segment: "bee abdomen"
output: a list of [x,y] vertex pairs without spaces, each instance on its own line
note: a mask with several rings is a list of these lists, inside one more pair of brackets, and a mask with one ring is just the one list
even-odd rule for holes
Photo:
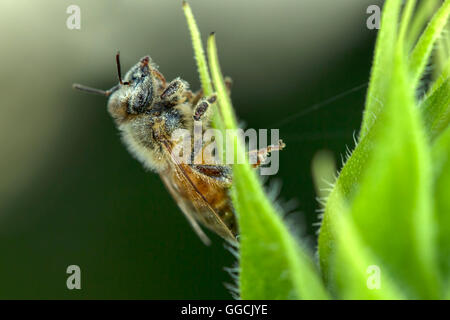
[[235,211],[232,205],[231,200],[228,193],[228,190],[224,189],[219,190],[213,190],[214,195],[210,198],[208,200],[211,206],[219,216],[220,218],[232,233],[236,236],[237,234],[237,225],[236,220]]

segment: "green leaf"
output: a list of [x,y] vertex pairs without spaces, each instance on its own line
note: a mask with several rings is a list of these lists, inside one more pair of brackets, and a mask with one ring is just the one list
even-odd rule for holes
[[433,17],[418,42],[410,56],[409,67],[411,71],[412,77],[411,85],[416,88],[428,62],[434,45],[448,21],[448,17],[450,13],[450,0],[445,0],[445,1]]
[[331,258],[336,250],[336,236],[331,227],[336,215],[342,210],[342,201],[348,202],[352,200],[357,190],[358,182],[364,171],[366,162],[372,151],[372,146],[373,134],[370,130],[367,135],[362,138],[349,158],[342,169],[332,191],[328,197],[320,229],[318,241],[319,263],[325,283],[329,284],[330,277],[332,272]]
[[315,154],[313,159],[311,168],[316,188],[316,193],[320,202],[323,205],[324,200],[328,197],[331,189],[331,187],[336,179],[336,171],[335,162],[332,154],[330,151],[322,150]]
[[319,252],[324,275],[331,283],[341,283],[342,279],[335,279],[332,270],[338,266],[330,264],[339,235],[344,231],[337,229],[335,235],[330,225],[334,225],[342,206],[338,204],[341,194],[348,204],[356,229],[373,254],[384,262],[384,271],[396,278],[400,286],[408,289],[410,297],[433,298],[439,297],[439,286],[436,265],[436,255],[433,236],[435,229],[431,196],[431,174],[429,152],[419,116],[414,101],[414,92],[410,84],[402,47],[400,43],[396,50],[392,78],[386,79],[388,87],[383,108],[378,115],[377,122],[359,144],[343,169],[327,204],[319,241]]
[[[438,79],[444,77],[443,74],[449,75],[450,69],[450,37],[440,37],[437,42],[436,54],[434,58],[435,66],[433,72],[434,79]],[[448,22],[446,30],[445,28],[442,34],[447,36],[450,32],[450,24]]]
[[[333,226],[340,224],[335,220],[343,209],[339,202],[342,198],[352,217],[351,222],[369,251],[368,255],[382,262],[384,271],[396,279],[400,288],[404,289],[408,297],[434,298],[439,297],[440,288],[435,241],[435,229],[431,191],[431,173],[428,144],[414,100],[415,92],[415,79],[411,79],[405,52],[404,34],[412,7],[412,2],[408,3],[403,16],[400,37],[396,37],[399,8],[399,2],[389,1],[385,4],[383,21],[377,42],[377,47],[359,143],[343,168],[333,190],[328,199],[319,237],[319,255],[322,272],[327,284],[332,288],[343,281],[336,271],[339,267],[339,259],[335,260],[338,244],[343,231]],[[431,30],[439,34],[439,28],[428,27],[416,48],[424,47],[424,39],[431,35]],[[444,15],[441,7],[430,25],[435,25]],[[440,103],[448,103],[448,99],[444,100],[440,97],[435,99]],[[348,295],[348,287],[340,293],[344,296]],[[422,58],[428,56],[424,50]],[[389,43],[386,39],[395,40]],[[370,121],[369,114],[373,117]]]
[[439,4],[440,4],[441,0],[428,0],[424,1],[422,0],[419,5],[417,9],[407,34],[406,35],[407,39],[406,43],[406,47],[408,52],[414,45],[423,31],[430,18],[435,11]]
[[[190,5],[185,1],[182,2],[183,9],[191,36],[194,52],[194,56],[196,61],[201,84],[204,96],[209,96],[213,93],[213,89],[206,59],[202,43],[201,36],[200,32],[192,12]],[[219,112],[217,110],[213,113],[212,122],[213,127],[218,129],[224,131],[222,120]]]
[[382,263],[378,257],[374,255],[369,246],[365,243],[351,219],[350,213],[341,198],[341,203],[339,212],[335,217],[332,227],[333,231],[336,235],[336,252],[332,258],[333,264],[332,277],[335,282],[331,284],[332,291],[337,292],[339,297],[343,299],[404,299],[405,297],[394,281],[387,268]]
[[202,87],[205,95],[207,96],[212,94],[213,90],[211,81],[206,60],[201,38],[201,35],[190,6],[186,1],[182,2],[184,12],[190,32],[194,51],[194,55],[196,60],[199,75]]
[[[401,299],[405,297],[396,286],[386,271],[375,275],[368,273],[372,271],[373,267],[380,269],[387,270],[382,265],[379,259],[373,255],[368,247],[363,241],[350,218],[349,209],[340,194],[335,192],[333,196],[335,205],[335,214],[331,227],[332,233],[336,235],[335,245],[336,249],[331,259],[333,267],[331,271],[331,278],[335,280],[329,284],[329,288],[340,298],[349,299]],[[315,156],[313,162],[313,176],[318,189],[324,179],[330,180],[334,173],[334,159],[330,153],[322,151]],[[380,287],[373,287],[371,281],[378,281]]]
[[362,139],[368,132],[384,105],[384,98],[388,89],[386,78],[391,78],[390,74],[393,69],[393,63],[394,49],[397,38],[398,23],[401,4],[401,1],[395,0],[386,0],[382,13],[381,27],[377,39],[373,64],[369,86],[366,99],[366,105],[363,117],[359,138]]
[[[232,193],[233,203],[237,212],[240,231],[240,268],[239,285],[242,299],[326,299],[328,296],[312,260],[307,251],[289,232],[281,217],[276,211],[265,194],[255,172],[248,163],[233,165],[233,182]],[[214,35],[211,35],[208,41],[208,57],[215,90],[218,98],[218,103],[221,108],[226,129],[235,129],[230,133],[232,138],[236,138],[237,125],[230,99],[227,93],[220,69]],[[234,139],[236,151],[245,152],[242,142],[238,139]]]
[[[381,27],[377,41],[370,83],[369,86],[360,134],[360,139],[366,134],[375,121],[380,111],[384,105],[384,99],[387,88],[385,78],[390,78],[390,73],[393,68],[393,55],[394,45],[397,41],[398,21],[400,10],[401,1],[396,0],[386,1],[383,11]],[[447,22],[450,11],[450,0],[446,0],[436,13],[421,36],[410,57],[409,66],[412,77],[411,86],[416,88],[428,62],[434,45],[436,41],[439,37]],[[406,30],[408,29],[410,18],[415,2],[410,0],[407,4],[403,17],[399,37],[403,45],[407,51],[408,46],[403,39],[407,37]],[[422,7],[418,14],[419,18],[414,18],[413,26],[417,25],[419,29],[431,6]]]
[[433,191],[435,199],[435,211],[437,216],[438,234],[438,245],[440,256],[440,266],[448,291],[447,296],[450,297],[450,223],[450,199],[449,195],[450,187],[450,126],[448,126],[444,132],[437,138],[432,148],[432,155],[434,176]]
[[340,173],[334,188],[329,197],[320,229],[318,244],[320,265],[325,282],[328,283],[330,274],[329,265],[330,257],[334,249],[335,237],[330,229],[331,220],[333,219],[335,202],[338,202],[337,194],[343,197],[344,201],[351,200],[356,189],[360,178],[365,168],[365,164],[372,150],[372,145],[373,135],[370,130],[383,108],[389,87],[393,85],[391,81],[394,64],[394,52],[397,35],[397,28],[399,17],[401,2],[394,0],[387,0],[383,9],[381,26],[377,39],[371,77],[366,99],[366,104],[359,137],[359,142],[354,151],[347,161]]
[[431,96],[442,84],[444,82],[450,77],[450,58],[449,56],[445,62],[441,62],[442,66],[439,71],[440,71],[440,75],[439,76],[431,86],[428,93],[427,92],[427,96]]
[[431,140],[434,140],[441,132],[447,128],[450,123],[450,77],[447,77],[440,85],[433,90],[430,95],[426,97],[420,105],[420,109],[422,110],[423,120],[427,134],[428,134]]
[[351,207],[352,216],[364,240],[375,254],[385,263],[389,273],[393,274],[403,286],[410,288],[415,293],[414,297],[429,298],[439,298],[439,287],[436,275],[436,255],[433,235],[435,231],[431,194],[431,173],[429,151],[414,100],[414,93],[409,82],[401,47],[399,46],[395,61],[391,88],[388,93],[385,107],[374,128],[373,151],[367,164],[367,168],[361,180],[358,192]]
[[417,0],[408,0],[403,11],[400,29],[399,34],[399,42],[404,42],[406,35],[407,30],[410,28],[410,23],[414,10],[416,3]]

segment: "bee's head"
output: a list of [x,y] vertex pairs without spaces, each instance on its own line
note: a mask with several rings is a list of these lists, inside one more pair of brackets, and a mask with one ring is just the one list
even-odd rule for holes
[[155,89],[157,85],[156,80],[152,72],[153,67],[149,56],[144,57],[126,73],[125,77],[122,79],[121,74],[120,57],[117,52],[116,60],[119,82],[116,86],[106,91],[92,88],[76,84],[74,84],[74,88],[80,90],[103,95],[109,97],[108,106],[108,110],[111,115],[116,121],[121,122],[126,119],[128,115],[132,114],[137,115],[145,112],[153,105],[155,94]]
[[[155,80],[151,72],[150,58],[147,56],[142,59],[126,73],[124,80],[120,80],[121,87],[115,92],[112,94],[119,96],[119,99],[123,100],[121,104],[125,103],[129,114],[139,114],[144,112],[152,105],[155,94]],[[112,95],[110,101],[114,100]]]

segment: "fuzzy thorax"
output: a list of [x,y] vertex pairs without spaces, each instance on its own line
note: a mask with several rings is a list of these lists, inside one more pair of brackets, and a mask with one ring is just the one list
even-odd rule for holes
[[164,145],[164,141],[172,141],[171,137],[174,131],[178,129],[186,129],[190,131],[193,125],[192,116],[192,108],[187,104],[181,104],[173,106],[162,103],[156,103],[144,113],[136,114],[132,114],[128,113],[126,103],[128,100],[127,92],[116,91],[110,98],[108,105],[108,111],[115,121],[117,127],[121,133],[122,140],[131,154],[144,165],[144,167],[153,171],[158,172],[165,170],[170,162],[169,155]]

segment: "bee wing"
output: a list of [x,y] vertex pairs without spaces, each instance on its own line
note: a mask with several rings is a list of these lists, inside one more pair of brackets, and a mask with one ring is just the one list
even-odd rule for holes
[[[173,156],[172,151],[171,143],[164,139],[162,144],[171,158],[170,172],[167,172],[160,174],[161,178],[169,191],[188,220],[196,233],[205,244],[207,245],[211,242],[200,227],[197,221],[202,221],[204,225],[208,226],[221,236],[230,241],[236,241],[235,237],[219,216],[211,206],[206,199],[193,182],[189,175],[194,171],[189,165],[179,162],[177,158]],[[183,185],[183,189],[188,190],[191,195],[194,195],[196,201],[191,201],[179,193],[179,187],[175,186],[171,178],[171,174],[176,174],[179,181],[181,181]]]
[[211,241],[203,231],[198,223],[192,214],[193,209],[191,205],[180,196],[173,184],[171,180],[167,174],[161,174],[160,176],[164,184],[168,190],[177,203],[177,204],[187,219],[194,231],[205,245],[210,245]]

